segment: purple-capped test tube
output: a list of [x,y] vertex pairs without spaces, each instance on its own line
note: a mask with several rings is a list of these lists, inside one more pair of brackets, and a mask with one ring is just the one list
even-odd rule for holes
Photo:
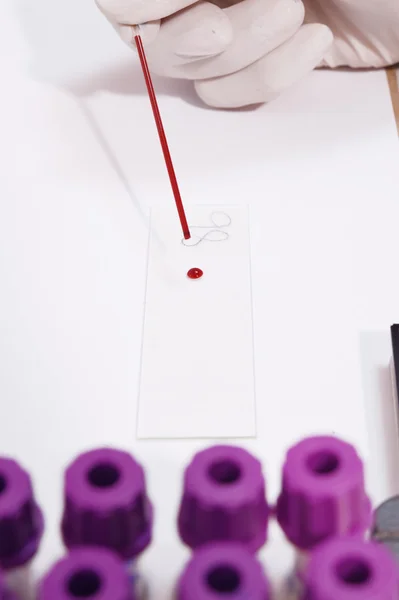
[[7,584],[6,579],[3,574],[0,573],[0,600],[19,600],[19,597],[15,593],[11,591]]
[[225,543],[220,542],[203,546],[194,552],[193,556],[186,566],[178,582],[176,600],[229,600],[270,600],[269,585],[265,574],[258,560],[243,545],[229,542]]
[[153,508],[147,494],[144,470],[129,453],[115,449],[105,448],[90,451],[78,456],[65,472],[64,491],[64,509],[61,528],[65,546],[70,550],[82,546],[99,546],[114,551],[125,563],[135,589],[136,596],[141,597],[145,592],[144,583],[137,570],[136,559],[151,542],[153,517]]
[[8,458],[0,458],[0,567],[4,572],[7,585],[12,590],[21,598],[29,598],[33,592],[31,578],[30,563],[39,548],[44,528],[44,522],[42,513],[36,501],[30,476],[16,461]]
[[214,541],[225,541],[240,542],[250,551],[255,553],[267,540],[268,508],[266,497],[265,483],[260,462],[244,449],[233,446],[221,445],[211,447],[196,454],[186,469],[184,476],[184,483],[178,518],[178,531],[183,542],[193,549]]
[[91,600],[135,600],[132,586],[128,574],[122,561],[112,552],[103,548],[91,548],[87,547],[71,551],[68,555],[57,562],[44,577],[40,583],[38,591],[37,600],[80,600],[85,597]]
[[320,545],[311,555],[303,580],[303,587],[299,600],[397,600],[399,596],[399,566],[393,555],[382,545],[350,537],[344,537],[330,540]]
[[[294,545],[297,551],[295,574],[300,576],[306,567],[308,554],[322,542],[333,537],[343,535],[351,535],[363,538],[371,523],[372,518],[370,501],[365,491],[363,464],[353,446],[335,437],[324,436],[306,438],[291,448],[287,453],[282,476],[282,488],[276,507],[277,519],[288,540]],[[290,579],[291,585],[295,588],[296,576]]]

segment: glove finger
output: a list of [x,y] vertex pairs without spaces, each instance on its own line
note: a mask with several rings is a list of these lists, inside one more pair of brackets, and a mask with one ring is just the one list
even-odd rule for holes
[[304,14],[303,3],[299,0],[243,0],[243,1],[224,10],[224,14],[228,16],[233,29],[233,40],[226,50],[213,58],[190,63],[168,72],[166,75],[196,80],[223,76],[237,71],[244,68],[279,46],[294,35],[303,22]]
[[208,2],[200,2],[195,5],[184,10],[162,21],[159,32],[154,41],[146,46],[146,53],[151,70],[155,73],[168,76],[180,77],[182,67],[186,64],[201,59],[214,56],[222,52],[231,44],[233,37],[233,30],[229,19],[223,10]]
[[97,5],[101,11],[111,22],[123,25],[132,25],[145,23],[149,21],[155,21],[167,17],[192,4],[194,4],[195,0],[99,0],[95,0]]
[[196,92],[206,105],[219,108],[236,108],[269,101],[276,97],[315,68],[321,61],[333,42],[333,37],[329,28],[323,25],[315,24],[303,25],[298,32],[289,40],[269,54],[241,71],[224,77],[214,79],[195,81]]

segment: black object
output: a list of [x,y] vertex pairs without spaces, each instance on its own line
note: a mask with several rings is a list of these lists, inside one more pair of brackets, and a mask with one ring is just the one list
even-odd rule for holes
[[397,397],[399,396],[398,392],[399,388],[399,324],[393,324],[391,327],[391,340],[393,353],[393,357],[394,371],[396,387]]

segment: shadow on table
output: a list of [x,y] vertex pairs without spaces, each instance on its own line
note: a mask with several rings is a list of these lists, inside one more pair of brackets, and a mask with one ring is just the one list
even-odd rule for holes
[[[133,50],[126,47],[97,8],[94,0],[41,0],[37,3],[30,0],[13,0],[12,9],[15,13],[31,56],[30,72],[34,79],[54,86],[63,90],[74,97],[94,135],[127,193],[144,224],[148,229],[148,218],[117,156],[104,133],[87,100],[98,92],[130,96],[147,95],[145,84],[138,60]],[[184,102],[205,110],[211,110],[200,101],[195,92],[193,82],[154,76],[153,81],[157,95],[162,96],[178,97]]]
[[[18,20],[22,28],[23,34],[32,52],[32,70],[35,77],[41,80],[58,85],[79,96],[85,97],[99,91],[107,91],[111,93],[131,95],[147,95],[141,70],[135,52],[124,44],[96,6],[94,0],[43,0],[36,2],[29,0],[13,0]],[[159,95],[178,97],[188,103],[206,110],[213,110],[202,103],[196,95],[192,81],[173,79],[153,76],[154,86]],[[257,110],[258,106],[240,108],[243,112]]]
[[[111,93],[127,95],[147,95],[142,72],[138,63],[132,60],[102,71],[94,75],[89,79],[77,79],[69,84],[69,89],[74,93],[80,96],[88,96],[100,90]],[[260,106],[259,104],[232,109],[218,109],[212,108],[204,104],[196,95],[193,82],[179,79],[172,79],[153,75],[152,78],[155,90],[157,95],[178,97],[187,103],[202,109],[210,111],[221,110],[231,112],[249,112],[256,111]]]
[[[130,96],[147,94],[141,70],[133,51],[126,48],[96,7],[94,0],[43,0],[36,2],[29,0],[13,0],[12,9],[15,13],[31,56],[30,73],[35,80],[51,85],[63,90],[74,97],[94,135],[147,227],[148,220],[115,152],[103,132],[87,100],[96,93],[103,91],[113,94]],[[185,102],[198,106],[202,106],[195,93],[192,82],[153,77],[157,95],[179,97]]]
[[[111,93],[130,96],[137,95],[147,95],[146,89],[140,66],[132,56],[132,60],[111,67],[96,73],[90,79],[84,78],[77,78],[68,84],[69,89],[76,95],[86,97],[101,90]],[[196,95],[192,82],[183,80],[165,78],[157,76],[152,76],[154,87],[157,95],[177,97],[192,105],[207,109],[200,101]]]
[[[35,78],[65,89],[80,97],[85,97],[99,91],[107,91],[111,93],[131,95],[147,95],[140,67],[133,50],[128,49],[119,38],[95,5],[95,0],[70,0],[66,2],[59,0],[42,0],[36,3],[29,0],[15,0],[14,9],[24,37],[31,52],[32,61],[31,70]],[[154,77],[154,86],[160,95],[179,97],[188,103],[205,108],[196,96],[192,82],[159,77]]]

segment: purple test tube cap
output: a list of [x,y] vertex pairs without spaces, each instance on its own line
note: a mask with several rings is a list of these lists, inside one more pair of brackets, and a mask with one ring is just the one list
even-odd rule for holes
[[183,492],[178,517],[178,529],[182,541],[193,549],[205,544],[217,541],[229,541],[242,543],[252,552],[256,552],[265,542],[267,537],[268,509],[266,498],[265,483],[260,462],[245,450],[234,446],[221,445],[212,447],[197,453],[185,471]]
[[304,593],[301,600],[397,600],[399,585],[399,566],[393,555],[383,546],[373,542],[367,542],[351,537],[336,538],[323,543],[312,553],[304,579]]
[[278,521],[288,540],[299,549],[310,550],[317,544],[333,536],[349,534],[363,536],[372,521],[371,505],[365,491],[363,464],[353,446],[335,437],[319,436],[304,439],[288,451],[282,473],[282,490],[278,499],[276,511]]
[[65,502],[61,529],[65,546],[70,549],[82,546],[100,546],[113,550],[124,560],[134,559],[150,544],[152,532],[153,508],[147,495],[144,470],[128,453],[113,449],[105,448],[90,451],[80,455],[66,470],[64,488]]
[[182,574],[178,583],[176,598],[180,600],[217,600],[217,598],[233,600],[269,600],[269,585],[259,561],[243,545],[229,542],[218,542],[220,543],[206,545],[196,550]]
[[87,547],[71,551],[68,555],[57,562],[44,577],[40,583],[38,591],[37,600],[80,600],[85,597],[91,600],[133,600],[133,589],[124,563],[112,552],[103,548],[91,548]]
[[0,567],[5,570],[15,568],[26,564],[36,553],[39,547],[44,527],[43,515],[35,499],[31,479],[28,473],[14,460],[7,458],[0,458]]

